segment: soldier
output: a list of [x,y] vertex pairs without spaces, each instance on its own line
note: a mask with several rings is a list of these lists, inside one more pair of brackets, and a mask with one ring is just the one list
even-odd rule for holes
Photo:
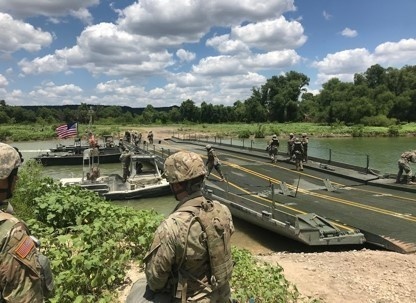
[[304,152],[302,143],[300,139],[296,137],[292,146],[292,154],[294,158],[297,172],[298,171],[303,171],[303,164]]
[[[401,154],[401,158],[398,161],[398,165],[399,171],[397,175],[396,182],[397,183],[401,183],[414,184],[412,181],[412,170],[410,166],[410,162],[415,163],[416,161],[416,151],[408,151]],[[406,174],[403,179],[402,181],[402,178],[403,172],[407,173]]]
[[217,201],[207,200],[203,195],[201,189],[206,173],[206,169],[202,158],[196,153],[184,151],[180,151],[166,158],[164,166],[165,175],[170,184],[175,197],[179,203],[170,215],[161,224],[156,231],[152,245],[144,260],[145,265],[146,283],[140,280],[135,283],[127,298],[126,303],[141,302],[173,302],[226,303],[230,302],[231,293],[229,282],[231,278],[233,266],[230,238],[234,231],[234,227],[231,214],[228,208]]
[[93,133],[91,132],[88,133],[89,137],[88,141],[90,148],[94,148],[98,147],[98,144]]
[[149,143],[149,144],[153,144],[153,136],[154,136],[152,131],[149,131],[148,135],[147,136]]
[[277,135],[273,134],[271,142],[270,140],[268,144],[268,149],[269,155],[273,163],[276,163],[277,161],[278,148],[280,144]]
[[206,164],[208,172],[207,171],[207,176],[208,178],[213,168],[217,171],[220,176],[221,179],[220,180],[221,182],[224,181],[224,176],[221,169],[221,164],[214,150],[211,145],[206,145],[207,155],[207,159]]
[[308,152],[308,146],[309,138],[308,138],[306,133],[304,133],[303,132],[301,141],[303,148],[303,162],[305,162],[305,164],[308,160],[308,155],[307,150]]
[[293,147],[293,145],[295,138],[293,133],[290,133],[289,135],[289,139],[287,143],[287,153],[289,156],[290,157],[289,160],[291,160],[293,155],[292,153]]
[[6,200],[12,197],[16,185],[18,169],[23,160],[20,153],[14,148],[4,143],[0,143],[0,201],[2,210],[0,210],[0,298],[0,302],[42,303],[46,297],[50,294],[53,289],[53,280],[49,262],[47,258],[38,251],[39,241],[31,235],[25,223],[13,216],[13,209],[10,204]]
[[120,156],[120,160],[122,164],[123,178],[123,182],[126,182],[131,173],[130,171],[131,159],[132,154],[131,153],[127,148],[124,148],[122,153]]

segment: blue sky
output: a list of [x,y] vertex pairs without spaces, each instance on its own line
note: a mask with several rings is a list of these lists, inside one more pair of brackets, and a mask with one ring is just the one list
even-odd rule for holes
[[370,65],[379,64],[384,67],[398,67],[416,64],[416,1],[412,0],[227,0],[145,0],[141,1],[123,0],[0,0],[0,99],[4,99],[8,105],[32,105],[93,104],[145,107],[149,104],[155,107],[178,105],[189,98],[199,105],[204,101],[213,104],[233,105],[234,101],[247,99],[251,94],[252,87],[261,87],[269,77],[293,70],[307,75],[310,79],[309,92],[318,93],[323,83],[336,76],[342,81],[352,81],[354,73],[363,73]]

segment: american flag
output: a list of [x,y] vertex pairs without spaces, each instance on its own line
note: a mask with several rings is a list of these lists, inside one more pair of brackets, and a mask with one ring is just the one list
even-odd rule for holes
[[73,123],[63,124],[56,128],[56,132],[59,138],[66,138],[77,135],[77,123],[75,122]]

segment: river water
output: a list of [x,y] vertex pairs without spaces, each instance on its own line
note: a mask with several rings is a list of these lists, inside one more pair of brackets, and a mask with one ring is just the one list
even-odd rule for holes
[[[397,161],[403,151],[416,149],[415,137],[391,137],[372,138],[310,138],[308,152],[310,156],[352,164],[365,167],[368,160],[370,168],[378,170],[383,173],[397,173]],[[296,242],[285,238],[235,218],[236,232],[232,239],[234,245],[246,248],[255,253],[265,253],[270,251],[297,250],[301,251],[304,247]],[[114,201],[115,204],[140,209],[153,209],[167,216],[177,204],[173,196],[160,197],[126,201]],[[20,149],[25,159],[29,159],[49,150],[49,148],[55,148],[58,143],[69,145],[73,144],[73,140],[51,140],[38,142],[19,142],[11,144]],[[49,166],[44,168],[45,175],[58,179],[65,177],[82,176],[82,167],[74,166]],[[121,173],[121,163],[99,165],[102,174]],[[254,143],[254,147],[266,147],[266,140],[258,140]],[[280,151],[286,151],[286,141],[281,138]],[[233,144],[237,145],[242,143],[234,141]]]

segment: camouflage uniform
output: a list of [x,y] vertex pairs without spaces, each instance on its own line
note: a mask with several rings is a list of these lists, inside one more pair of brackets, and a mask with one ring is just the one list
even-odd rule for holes
[[[416,161],[416,151],[410,151],[402,153],[401,157],[398,161],[398,167],[399,169],[396,180],[396,183],[401,183],[402,181],[407,183],[410,184],[412,180],[412,170],[410,166],[410,162],[415,163]],[[404,171],[406,174],[404,180],[400,180],[403,174]]]
[[206,163],[207,169],[207,177],[209,176],[213,168],[217,171],[220,176],[221,180],[224,180],[224,176],[221,169],[221,164],[218,157],[215,152],[211,145],[207,145],[206,147],[207,151],[207,159]]
[[153,138],[154,136],[152,131],[150,131],[147,136],[149,143],[149,144],[153,144]]
[[292,154],[294,158],[297,172],[298,171],[303,171],[303,163],[304,153],[303,146],[299,138],[295,138],[294,142],[292,146]]
[[132,155],[129,150],[125,149],[121,155],[120,158],[121,163],[122,162],[123,180],[123,182],[126,182],[128,177],[130,176],[131,172],[130,173],[131,157]]
[[[230,288],[228,282],[221,287],[216,289],[210,293],[209,289],[202,285],[209,285],[210,279],[210,263],[208,251],[203,236],[204,233],[200,224],[196,221],[191,213],[186,211],[180,211],[188,207],[194,207],[196,213],[200,211],[198,208],[204,198],[198,193],[196,197],[180,204],[175,210],[159,227],[156,232],[153,244],[149,254],[145,257],[147,282],[150,288],[155,291],[161,291],[166,292],[178,297],[174,299],[174,302],[181,302],[181,290],[184,289],[188,302],[198,302],[202,303],[217,302],[229,302],[230,294]],[[230,211],[227,207],[221,204],[223,213],[228,219],[228,227],[233,234],[234,228]],[[179,274],[187,281],[177,288],[176,282]]]
[[272,139],[268,144],[268,149],[269,155],[272,161],[276,163],[278,151],[278,146],[279,148],[280,143],[276,135],[273,135]]
[[[48,259],[38,252],[37,244],[30,234],[26,225],[11,214],[12,210],[11,206],[5,201],[0,201],[0,205],[9,205],[8,209],[5,211],[0,210],[0,302],[31,303],[39,303],[43,302],[44,298],[53,288],[53,280]],[[20,153],[12,147],[4,143],[0,143],[0,180],[4,184],[8,184],[8,188],[0,188],[2,194],[7,193],[6,199],[12,196],[13,186],[13,179],[17,174],[17,169],[23,160],[21,158]]]
[[309,138],[308,138],[306,133],[304,133],[303,132],[301,141],[303,148],[303,161],[306,163],[308,160],[308,148]]
[[146,294],[128,296],[127,302],[171,302],[228,303],[230,299],[230,290],[229,281],[231,277],[233,262],[232,264],[230,237],[234,231],[234,227],[231,214],[228,208],[218,202],[206,200],[202,195],[201,186],[206,173],[205,165],[200,156],[195,153],[182,151],[169,156],[165,162],[165,174],[179,203],[172,213],[161,224],[157,230],[151,247],[144,260],[146,266],[145,271],[147,282],[147,286],[151,293],[150,297],[157,300],[140,300],[149,298]]
[[0,255],[0,287],[2,298],[5,302],[34,303],[43,302],[44,297],[41,278],[41,266],[39,262],[37,251],[34,241],[28,236],[29,232],[24,224],[10,214],[4,212],[0,212],[0,234],[1,240],[0,244],[2,248]]
[[293,146],[295,138],[293,133],[290,133],[289,135],[289,139],[287,143],[287,153],[290,157],[290,159],[292,159],[293,153],[292,154],[293,150]]

